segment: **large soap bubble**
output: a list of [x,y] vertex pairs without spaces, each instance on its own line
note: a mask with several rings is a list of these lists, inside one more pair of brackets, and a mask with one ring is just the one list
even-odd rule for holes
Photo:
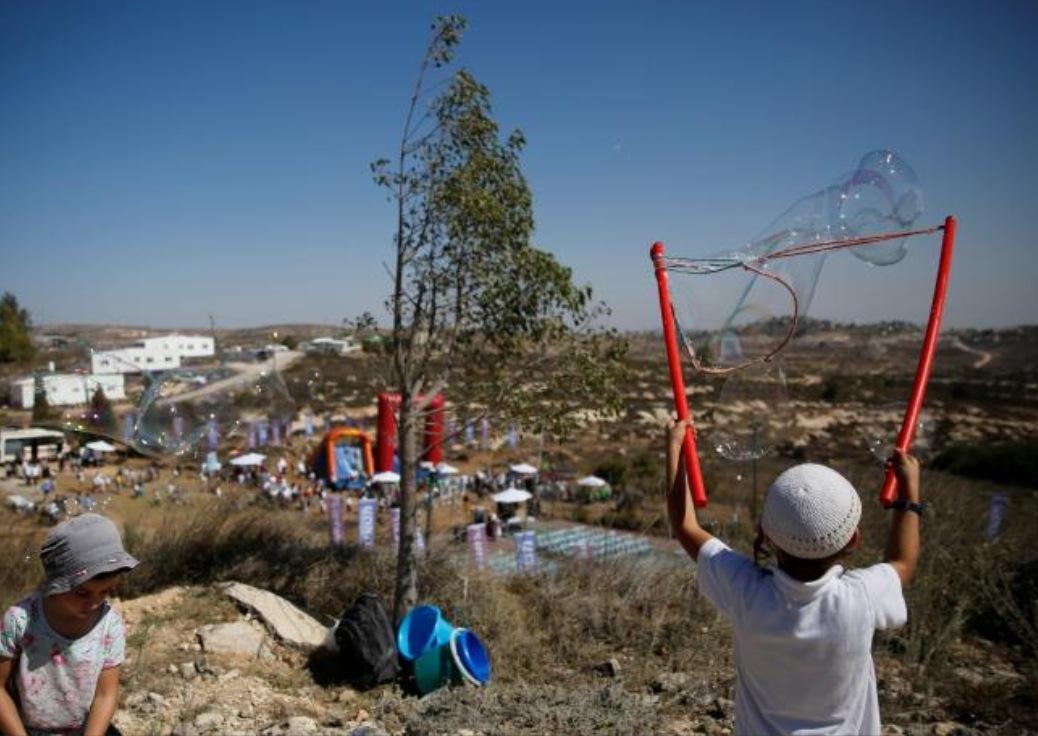
[[756,364],[727,376],[719,394],[717,404],[711,412],[712,424],[706,433],[712,447],[723,458],[737,462],[753,461],[772,454],[787,437],[790,423],[786,377],[780,364]]
[[235,372],[224,370],[203,377],[197,374],[172,371],[150,377],[138,403],[133,447],[145,453],[172,456],[191,455],[218,449],[221,443],[238,436],[246,444],[254,427],[265,427],[268,439],[274,440],[287,435],[287,427],[294,414],[294,404],[279,372],[268,364],[260,364]]
[[[41,372],[34,376],[35,399],[45,401],[46,409],[38,408],[33,423],[66,431],[113,440],[146,455],[161,457],[197,457],[233,445],[240,447],[277,443],[289,434],[296,407],[274,361],[230,363],[211,362],[152,371],[144,367],[155,363],[129,349],[99,352],[82,343],[62,367],[65,387],[76,381],[69,376],[78,376],[84,385],[76,403],[55,393],[56,374]],[[161,366],[164,356],[154,356]]]
[[[674,275],[691,274],[699,279],[672,281],[671,294],[687,350],[692,354],[696,369],[723,371],[776,357],[794,336],[797,322],[808,314],[827,253],[848,247],[855,255],[873,265],[890,265],[904,258],[906,238],[870,241],[910,229],[922,213],[923,196],[913,169],[895,152],[883,150],[865,154],[854,170],[827,187],[797,200],[747,245],[704,258],[667,258],[668,271]],[[728,349],[738,340],[739,350]]]

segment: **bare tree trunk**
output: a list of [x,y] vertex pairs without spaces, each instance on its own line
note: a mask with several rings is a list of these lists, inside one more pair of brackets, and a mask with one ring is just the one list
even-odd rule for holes
[[417,453],[415,433],[415,419],[412,407],[412,397],[409,390],[401,393],[398,427],[398,435],[401,483],[400,490],[400,532],[393,612],[394,623],[398,624],[408,610],[415,606],[417,601],[416,517],[416,492],[415,471],[417,460]]

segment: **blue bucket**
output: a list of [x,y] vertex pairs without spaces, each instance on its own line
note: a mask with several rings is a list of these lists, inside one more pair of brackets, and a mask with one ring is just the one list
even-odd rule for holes
[[428,651],[442,647],[449,643],[454,627],[444,619],[439,608],[431,605],[421,605],[412,609],[401,622],[397,634],[397,646],[400,656],[404,659],[410,661],[416,660]]
[[449,645],[451,657],[454,665],[453,680],[457,683],[468,683],[478,686],[483,686],[488,683],[491,675],[491,665],[488,653],[479,638],[471,631],[467,629],[456,629],[450,637]]

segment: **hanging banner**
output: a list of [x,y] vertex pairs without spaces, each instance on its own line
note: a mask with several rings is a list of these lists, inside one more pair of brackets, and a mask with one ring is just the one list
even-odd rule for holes
[[179,414],[173,417],[172,428],[172,433],[175,440],[179,441],[183,434],[184,422],[183,417]]
[[271,429],[272,439],[271,444],[275,446],[280,445],[281,435],[281,423],[276,419],[271,421]]
[[326,500],[330,526],[330,532],[332,545],[336,547],[343,547],[343,541],[342,497],[337,494],[329,494]]
[[314,432],[314,417],[310,414],[306,414],[304,419],[305,423],[305,433],[308,438],[313,436]]
[[219,443],[219,435],[215,419],[209,419],[207,422],[207,438],[208,448],[211,450],[217,450]]
[[507,442],[510,448],[515,449],[519,442],[519,438],[518,431],[514,424],[509,427],[507,438]]
[[255,425],[250,422],[247,429],[247,448],[251,450],[257,446],[257,434]]
[[519,572],[535,572],[537,565],[536,542],[536,533],[532,530],[515,533],[514,538],[516,558],[516,567]]
[[473,565],[480,570],[486,567],[486,524],[476,523],[468,526],[466,532],[467,540],[469,547]]
[[490,427],[489,421],[485,416],[481,420],[481,449],[485,451],[485,450],[489,449]]
[[266,446],[268,443],[268,427],[265,421],[258,422],[257,433],[257,442],[259,446]]
[[377,504],[377,500],[373,498],[361,498],[358,507],[358,524],[359,544],[364,547],[375,547],[375,535]]
[[128,444],[129,444],[133,437],[136,418],[135,413],[131,411],[125,415],[123,425],[123,441]]
[[1007,494],[1003,493],[996,493],[992,496],[986,533],[986,538],[989,542],[993,541],[999,536],[1006,509],[1009,500]]
[[[392,507],[390,510],[390,518],[393,542],[395,551],[399,549],[400,531],[400,511],[399,507]],[[415,546],[418,551],[423,551],[425,548],[425,538],[421,528],[416,528],[416,533]]]
[[465,443],[467,446],[471,446],[475,444],[475,427],[472,422],[468,422],[465,426]]

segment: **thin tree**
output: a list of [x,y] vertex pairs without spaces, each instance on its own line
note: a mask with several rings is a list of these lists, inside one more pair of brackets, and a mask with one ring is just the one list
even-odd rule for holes
[[571,271],[531,242],[534,225],[531,193],[518,163],[525,141],[518,129],[502,139],[491,113],[489,90],[464,68],[436,82],[429,78],[451,64],[466,23],[459,15],[436,20],[411,98],[395,160],[382,159],[371,165],[375,181],[386,190],[397,214],[393,265],[386,265],[394,286],[386,307],[392,317],[391,334],[384,354],[386,383],[399,393],[398,446],[401,473],[400,504],[401,527],[394,604],[395,620],[417,601],[418,571],[415,553],[416,469],[421,453],[417,438],[424,409],[437,393],[445,390],[455,407],[464,400],[470,409],[511,418],[532,431],[564,435],[576,426],[578,409],[618,409],[624,345],[612,331],[597,327],[606,307],[593,301],[590,287],[574,285]]

